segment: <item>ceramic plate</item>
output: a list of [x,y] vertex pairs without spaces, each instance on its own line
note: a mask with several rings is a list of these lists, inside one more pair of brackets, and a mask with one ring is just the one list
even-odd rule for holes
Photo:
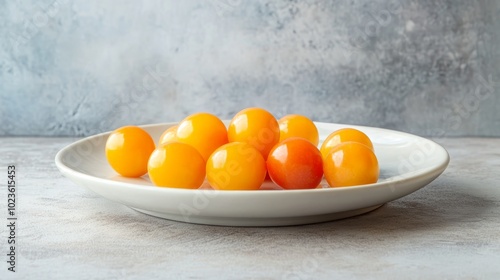
[[[372,140],[380,166],[381,173],[377,183],[368,185],[339,188],[329,188],[324,180],[317,189],[303,190],[276,190],[275,184],[266,181],[259,191],[219,191],[211,190],[206,182],[197,190],[162,188],[153,186],[147,176],[135,179],[124,178],[116,174],[107,163],[105,156],[105,145],[109,132],[89,137],[71,144],[60,151],[56,156],[55,162],[60,171],[72,181],[108,199],[125,205],[146,214],[172,220],[202,224],[236,226],[278,226],[314,223],[335,220],[365,213],[374,210],[383,204],[409,194],[425,186],[441,174],[448,165],[449,157],[445,149],[434,142],[411,134],[377,128],[327,123],[316,123],[322,141],[334,130],[346,127],[353,127],[366,133]],[[142,126],[154,139],[158,139],[163,131],[175,123]]]

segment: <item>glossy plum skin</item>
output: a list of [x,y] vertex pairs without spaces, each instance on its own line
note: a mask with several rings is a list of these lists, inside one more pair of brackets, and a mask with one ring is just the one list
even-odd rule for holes
[[207,160],[211,153],[219,147],[227,143],[228,143],[227,131],[223,122],[217,117],[209,113],[197,113],[187,117],[182,121],[178,125],[175,136],[175,141],[176,141],[188,144],[194,147],[202,156],[205,161]]
[[105,151],[106,157],[110,165],[116,172],[125,177],[139,177],[145,175],[147,172],[147,163],[149,158],[155,147],[154,141],[146,131],[136,126],[125,126],[113,131],[108,138],[105,147]]
[[266,176],[266,168],[265,161],[260,152],[248,143],[242,142],[233,142],[222,146],[215,151],[208,160],[206,165],[207,179],[211,186],[217,190],[256,190],[260,188]]
[[269,152],[276,143],[278,143],[280,135],[280,131],[278,123],[272,114],[265,110],[260,108],[247,108],[237,113],[230,122],[228,129],[228,138],[229,142],[245,142],[251,145],[259,151],[266,160]]
[[160,145],[175,141],[176,137],[176,131],[178,126],[176,125],[165,130],[160,137],[159,141],[159,145]]
[[205,178],[205,161],[199,152],[193,147],[187,144],[178,142],[170,142],[162,145],[155,149],[148,161],[148,173],[150,178],[154,185],[161,187],[181,188],[190,189],[196,189],[200,187]]
[[325,178],[328,183],[331,187],[343,187],[376,183],[379,176],[379,166],[377,158],[373,151],[365,145],[357,142],[347,142],[336,146],[330,152],[323,160],[323,167]]
[[321,154],[315,145],[303,138],[296,137],[284,140],[275,146],[271,151],[267,160],[267,168],[272,181],[284,189],[309,189],[316,188],[321,182],[323,174],[323,166]]
[[291,114],[283,117],[278,121],[280,129],[280,142],[289,138],[294,137],[301,137],[309,141],[314,145],[317,146],[319,142],[319,133],[317,128],[313,122],[308,118],[302,115],[295,114]]
[[374,150],[373,145],[369,137],[364,133],[356,129],[352,128],[345,128],[334,131],[330,134],[325,140],[322,145],[320,150],[323,156],[324,157],[328,155],[334,147],[340,144],[347,142],[357,142],[365,145],[373,151]]

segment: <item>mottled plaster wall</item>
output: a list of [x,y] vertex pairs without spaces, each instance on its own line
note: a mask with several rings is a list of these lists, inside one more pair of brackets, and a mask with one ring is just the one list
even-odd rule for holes
[[195,111],[208,111],[227,119],[246,106],[262,106],[279,117],[288,113],[302,113],[318,121],[360,124],[402,130],[426,136],[461,135],[500,136],[500,37],[499,4],[495,1],[381,1],[253,1],[231,0],[193,1],[0,1],[0,135],[87,135],[112,129],[122,125],[177,121]]

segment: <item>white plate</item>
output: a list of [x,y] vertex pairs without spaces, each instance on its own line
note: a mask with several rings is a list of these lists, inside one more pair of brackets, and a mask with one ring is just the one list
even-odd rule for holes
[[[371,211],[385,203],[407,195],[428,184],[442,173],[448,165],[449,157],[445,149],[432,141],[406,133],[377,128],[326,123],[316,123],[322,140],[335,130],[345,127],[354,127],[364,132],[372,139],[381,170],[379,181],[374,184],[341,188],[322,188],[307,190],[218,191],[206,189],[195,190],[162,188],[153,186],[147,176],[136,179],[122,178],[114,172],[106,161],[104,149],[109,132],[86,138],[67,146],[58,153],[55,160],[57,166],[64,175],[76,183],[106,198],[123,204],[143,213],[172,220],[203,224],[237,226],[278,226],[304,224],[328,221],[357,215]],[[154,139],[158,139],[162,132],[175,123],[142,126]],[[273,188],[273,182],[265,182],[262,188]],[[321,186],[327,187],[324,181]]]

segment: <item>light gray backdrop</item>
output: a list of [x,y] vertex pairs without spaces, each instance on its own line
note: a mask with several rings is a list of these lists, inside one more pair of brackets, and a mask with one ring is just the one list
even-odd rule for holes
[[244,107],[259,106],[268,109],[278,117],[288,113],[300,113],[319,121],[359,124],[402,130],[426,136],[478,135],[483,136],[500,136],[500,40],[499,1],[409,1],[388,0],[370,1],[264,1],[222,0],[200,1],[68,1],[14,1],[0,0],[0,135],[87,135],[113,129],[122,125],[177,121],[191,113],[205,110],[227,119]]

